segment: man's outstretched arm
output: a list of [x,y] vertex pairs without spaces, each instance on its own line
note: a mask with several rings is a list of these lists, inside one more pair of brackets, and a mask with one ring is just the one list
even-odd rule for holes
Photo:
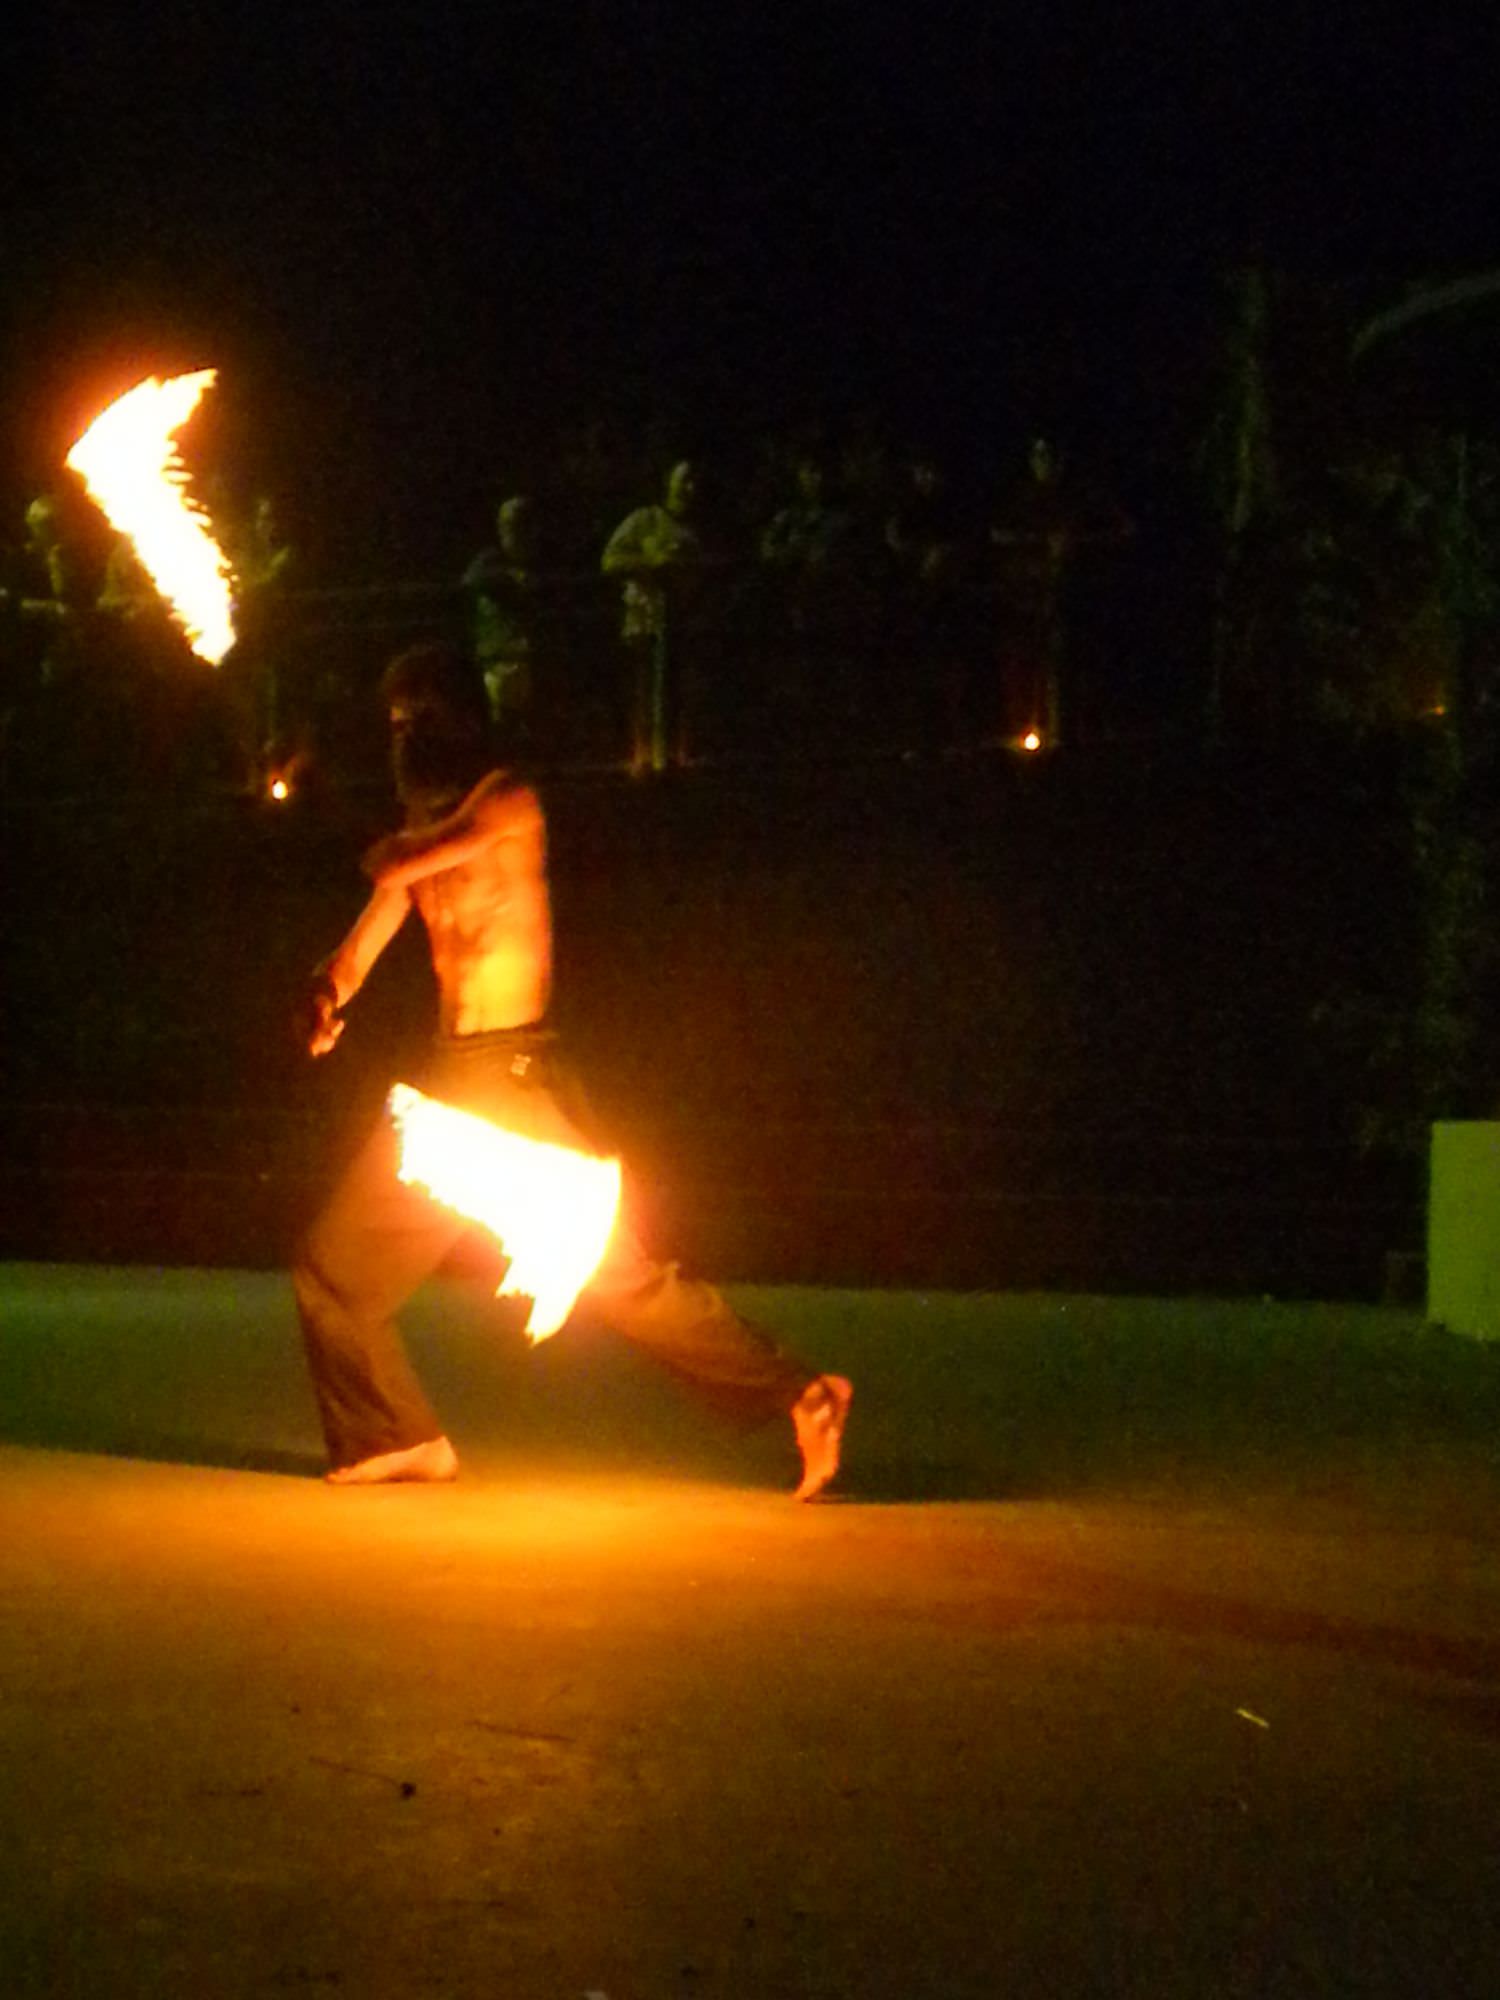
[[334,1047],[344,1027],[338,1013],[359,990],[373,965],[400,928],[412,905],[406,889],[378,885],[339,947],[317,968],[311,1000],[310,1052],[318,1056]]

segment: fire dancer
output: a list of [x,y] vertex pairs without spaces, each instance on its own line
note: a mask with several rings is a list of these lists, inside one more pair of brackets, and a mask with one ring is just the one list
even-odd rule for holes
[[[399,655],[382,680],[405,828],[376,843],[362,859],[374,891],[349,933],[317,973],[311,999],[309,1049],[320,1056],[337,1042],[345,1008],[415,905],[426,925],[439,999],[438,1035],[420,1084],[423,1094],[487,1119],[503,1131],[593,1155],[587,1108],[548,1025],[552,947],[544,814],[534,789],[496,761],[482,682],[455,650],[428,644]],[[395,1126],[379,1122],[304,1241],[293,1275],[300,1320],[336,1485],[453,1478],[458,1459],[409,1366],[393,1316],[471,1225],[400,1178]],[[603,1319],[731,1419],[750,1426],[789,1414],[803,1461],[797,1498],[814,1499],[836,1472],[853,1389],[844,1378],[819,1374],[739,1316],[716,1289],[650,1257],[621,1221],[582,1299]]]

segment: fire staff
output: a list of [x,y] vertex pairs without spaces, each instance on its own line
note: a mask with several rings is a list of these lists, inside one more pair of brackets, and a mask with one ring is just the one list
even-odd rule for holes
[[[553,963],[544,814],[534,789],[495,761],[482,685],[456,651],[428,644],[399,655],[382,679],[404,828],[376,843],[362,859],[373,893],[345,939],[319,970],[312,993],[309,1049],[324,1055],[343,1031],[342,1012],[415,906],[426,927],[438,994],[438,1033],[419,1088],[443,1104],[483,1116],[507,1132],[593,1154],[588,1108],[547,1024]],[[394,1123],[380,1120],[300,1247],[292,1280],[335,1485],[454,1478],[458,1458],[412,1371],[394,1315],[470,1226],[465,1217],[400,1178]],[[816,1371],[736,1313],[718,1290],[650,1257],[621,1220],[581,1302],[699,1394],[715,1411],[748,1427],[789,1415],[803,1462],[797,1498],[814,1499],[836,1473],[852,1394],[848,1380]]]

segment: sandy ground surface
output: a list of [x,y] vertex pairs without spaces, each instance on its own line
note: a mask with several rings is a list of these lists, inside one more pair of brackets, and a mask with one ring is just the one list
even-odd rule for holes
[[1493,1995],[1500,1983],[1500,1719],[1499,1356],[1425,1332],[1413,1315],[1324,1306],[739,1291],[742,1302],[860,1385],[843,1498],[798,1508],[788,1438],[724,1439],[628,1353],[579,1327],[532,1354],[471,1290],[433,1287],[410,1315],[411,1344],[466,1463],[452,1489],[328,1490],[280,1279],[239,1273],[0,1266],[0,1852],[0,1991],[7,1995],[475,1995],[517,2000],[913,2000],[913,1996]]

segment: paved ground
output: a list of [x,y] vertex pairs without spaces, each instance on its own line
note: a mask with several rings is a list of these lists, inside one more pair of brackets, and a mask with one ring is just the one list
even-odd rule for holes
[[468,1292],[434,1287],[412,1315],[412,1344],[467,1463],[456,1488],[336,1494],[323,1486],[282,1283],[259,1275],[0,1266],[0,1725],[7,1782],[0,1807],[0,1990],[9,1995],[451,1995],[527,2000],[898,2000],[1030,1996],[1493,1995],[1500,1977],[1500,1535],[1500,1355],[1424,1331],[1414,1316],[1331,1306],[745,1292],[746,1302],[860,1383],[845,1499],[798,1509],[783,1439],[722,1440],[628,1354],[577,1328],[532,1354]]

